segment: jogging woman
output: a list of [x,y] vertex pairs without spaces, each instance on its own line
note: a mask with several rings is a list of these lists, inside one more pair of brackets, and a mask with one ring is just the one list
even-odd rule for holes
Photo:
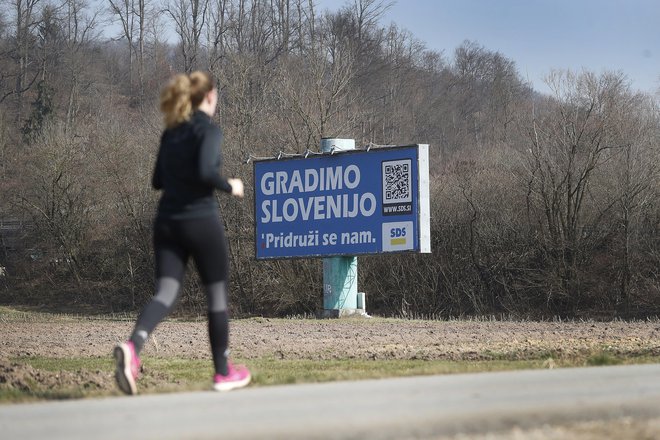
[[140,367],[139,355],[148,337],[156,327],[173,309],[179,298],[188,257],[193,258],[206,292],[208,309],[208,330],[215,372],[213,380],[215,390],[224,391],[246,386],[252,377],[245,366],[232,366],[227,357],[229,327],[228,304],[229,261],[223,223],[219,216],[219,207],[214,194],[216,189],[239,197],[243,197],[243,182],[239,179],[226,179],[220,172],[222,131],[212,121],[217,105],[217,91],[210,73],[196,71],[189,75],[179,74],[161,92],[161,105],[166,127],[162,135],[152,180],[153,188],[162,192],[154,225],[154,244],[156,279],[156,294],[140,313],[129,340],[115,347],[116,379],[119,388],[126,394],[137,394],[136,381]]

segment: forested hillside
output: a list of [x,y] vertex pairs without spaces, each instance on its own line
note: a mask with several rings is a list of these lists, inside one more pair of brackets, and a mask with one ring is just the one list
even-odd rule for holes
[[[483,42],[470,42],[441,52],[431,51],[409,31],[382,21],[386,1],[351,0],[337,12],[322,11],[308,0],[31,0],[3,0],[0,17],[0,301],[95,311],[138,310],[152,294],[151,224],[158,194],[150,189],[150,178],[162,125],[157,99],[161,88],[173,73],[207,68],[217,79],[220,92],[218,123],[224,128],[224,172],[244,178],[247,195],[243,201],[219,195],[232,255],[232,307],[234,316],[314,313],[321,306],[322,266],[320,260],[255,261],[252,166],[245,159],[319,150],[321,137],[354,138],[359,146],[428,143],[431,153],[432,254],[359,257],[359,290],[366,292],[369,314],[447,317],[464,315],[634,317],[657,315],[660,310],[660,115],[657,98],[632,91],[624,72],[548,72],[549,95],[536,93],[519,74],[514,61]],[[181,310],[197,313],[207,308],[196,276],[189,276]]]

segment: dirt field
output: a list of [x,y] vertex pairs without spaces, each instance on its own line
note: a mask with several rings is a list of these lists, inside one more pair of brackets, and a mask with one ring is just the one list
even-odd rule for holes
[[[288,359],[443,359],[450,360],[537,359],[541,356],[565,358],[601,351],[622,356],[660,355],[660,322],[532,322],[462,321],[414,321],[383,319],[308,320],[254,318],[232,321],[230,343],[233,355],[245,359],[269,357]],[[4,318],[0,313],[0,352],[3,357],[40,356],[63,358],[70,356],[108,356],[117,342],[126,339],[132,329],[132,321],[58,319]],[[161,324],[154,333],[153,338],[145,347],[144,355],[171,356],[197,359],[209,357],[206,321],[188,322],[167,321]]]
[[[546,359],[546,367],[552,367],[566,359],[589,359],[599,352],[614,358],[640,358],[660,355],[660,322],[514,322],[478,321],[413,321],[377,319],[307,320],[254,318],[232,321],[230,342],[233,357],[250,360],[258,358],[328,360],[335,359],[405,359],[437,360]],[[19,357],[40,356],[65,359],[69,357],[110,357],[113,346],[127,337],[132,329],[132,321],[50,318],[46,315],[9,315],[0,313],[0,385],[19,388],[37,382],[54,388],[72,386],[100,390],[114,389],[112,371],[46,372],[10,360]],[[477,439],[529,438],[549,439],[560,438],[660,438],[659,420],[645,421],[618,420],[594,424],[585,423],[566,427],[542,427],[533,431],[519,431],[472,438]],[[205,321],[188,322],[168,321],[159,326],[143,352],[144,356],[210,359]],[[622,437],[607,437],[597,433],[620,433]],[[151,375],[150,380],[158,381],[158,375]]]

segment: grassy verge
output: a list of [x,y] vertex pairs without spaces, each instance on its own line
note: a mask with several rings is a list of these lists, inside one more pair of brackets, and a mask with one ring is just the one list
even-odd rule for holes
[[[660,362],[660,358],[652,356],[642,356],[634,358],[620,358],[613,354],[599,351],[586,357],[556,360],[547,359],[470,361],[416,360],[358,360],[350,359],[325,361],[309,360],[252,359],[246,362],[253,374],[252,387],[299,383],[310,383],[346,380],[373,379],[419,375],[450,374],[547,368]],[[112,360],[108,358],[75,358],[22,357],[9,359],[14,369],[22,374],[12,383],[0,383],[0,403],[110,396],[119,394],[114,385]],[[146,358],[139,384],[141,394],[206,390],[210,388],[211,367],[209,360],[195,360],[175,358]]]
[[53,312],[44,312],[39,309],[35,309],[27,307],[15,308],[17,307],[9,307],[0,305],[0,323],[24,323],[53,322],[69,322],[92,321],[133,321],[137,315],[134,313],[121,313],[96,315]]

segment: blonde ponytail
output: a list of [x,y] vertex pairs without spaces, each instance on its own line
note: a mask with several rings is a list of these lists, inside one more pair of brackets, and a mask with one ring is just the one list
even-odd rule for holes
[[203,101],[205,97],[214,87],[214,80],[210,74],[202,71],[195,71],[189,75],[183,74],[179,74],[174,77],[163,90],[161,94],[160,108],[164,116],[166,128],[172,128],[190,119],[193,111],[198,108]]
[[189,119],[193,110],[190,97],[191,93],[191,81],[187,74],[178,74],[168,83],[161,93],[160,108],[162,113],[164,114],[165,124],[167,128],[172,128]]

